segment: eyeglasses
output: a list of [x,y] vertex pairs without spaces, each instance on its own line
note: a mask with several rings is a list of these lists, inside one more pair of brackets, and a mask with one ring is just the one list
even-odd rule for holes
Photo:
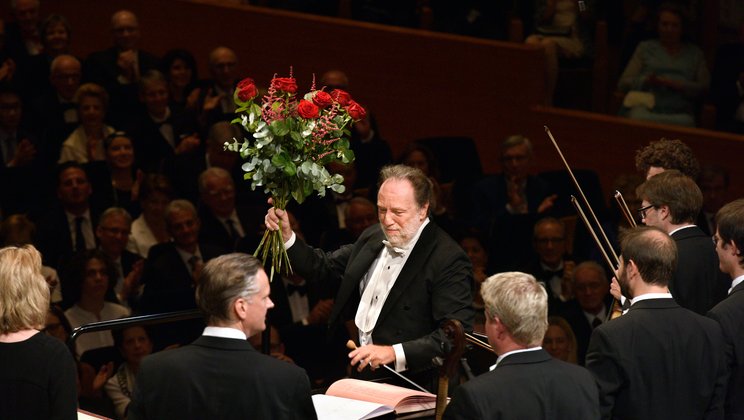
[[646,212],[652,208],[655,208],[656,206],[652,204],[645,206],[636,210],[639,214],[642,220],[646,218]]
[[547,245],[548,243],[559,244],[564,242],[565,238],[563,237],[549,237],[547,238],[535,238],[535,242],[538,244],[543,245]]

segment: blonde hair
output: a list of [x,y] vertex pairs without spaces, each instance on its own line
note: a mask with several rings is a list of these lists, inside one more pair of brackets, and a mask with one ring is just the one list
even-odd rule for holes
[[[578,363],[577,350],[578,345],[577,342],[576,337],[569,323],[563,318],[559,316],[549,316],[548,319],[548,326],[555,326],[563,330],[566,335],[569,346],[568,358],[566,361],[570,363],[576,364]],[[546,332],[547,335],[547,329]]]
[[21,247],[8,247],[0,249],[0,334],[6,334],[30,328],[43,328],[45,321],[50,299],[50,293],[48,285],[41,273],[41,255],[31,244]]
[[501,322],[509,331],[515,342],[525,346],[540,346],[548,326],[547,317],[547,293],[532,275],[520,272],[503,272],[490,277],[481,285],[481,294],[483,298],[487,317],[498,317]]

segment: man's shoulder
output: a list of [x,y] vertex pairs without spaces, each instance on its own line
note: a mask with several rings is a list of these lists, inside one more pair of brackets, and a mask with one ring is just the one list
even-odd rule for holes
[[[739,323],[744,315],[744,288],[738,287],[731,294],[712,308],[709,312],[709,316],[719,321],[719,322],[723,319],[735,319]],[[744,324],[740,324],[743,328],[744,328]]]

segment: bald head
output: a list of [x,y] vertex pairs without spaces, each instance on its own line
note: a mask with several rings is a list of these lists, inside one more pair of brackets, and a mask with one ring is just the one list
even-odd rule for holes
[[219,86],[225,89],[231,89],[237,77],[237,56],[233,50],[223,46],[213,49],[209,56],[209,67],[213,77]]
[[111,26],[114,42],[121,50],[136,50],[140,36],[138,20],[135,14],[127,10],[121,10],[114,13],[111,18]]
[[50,82],[60,96],[67,100],[72,100],[75,93],[80,85],[81,75],[81,64],[78,59],[70,55],[63,54],[55,57],[50,66]]

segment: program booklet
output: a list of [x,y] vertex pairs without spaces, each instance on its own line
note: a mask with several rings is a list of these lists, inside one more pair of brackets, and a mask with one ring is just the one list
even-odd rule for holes
[[313,401],[318,417],[324,419],[367,419],[381,416],[393,412],[397,415],[426,411],[434,409],[436,404],[436,395],[393,385],[347,378],[337,381],[330,386],[324,395],[313,395]]

